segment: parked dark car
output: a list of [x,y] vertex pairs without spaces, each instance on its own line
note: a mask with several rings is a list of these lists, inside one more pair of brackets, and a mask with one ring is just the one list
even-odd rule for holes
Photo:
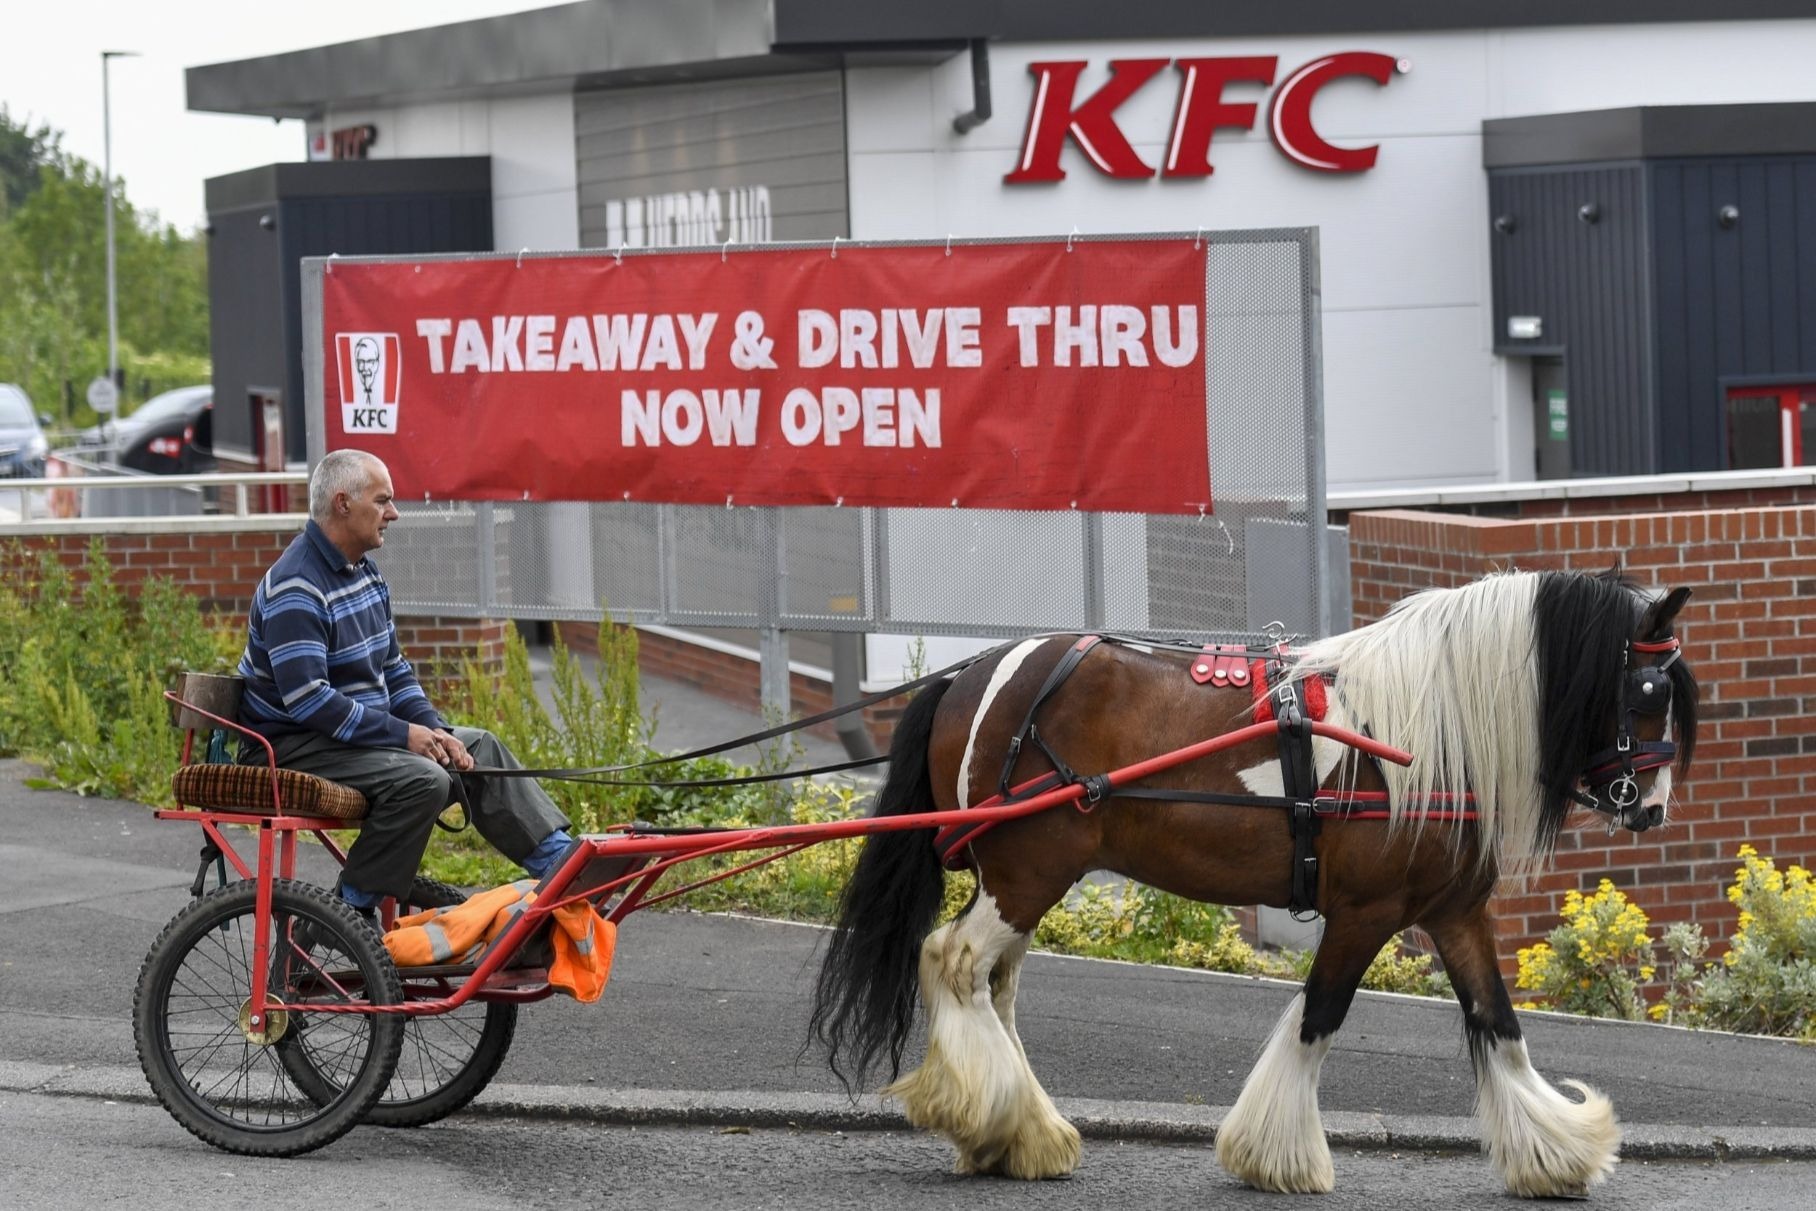
[[202,385],[171,390],[153,397],[130,414],[102,426],[91,427],[80,436],[80,447],[113,452],[113,461],[126,468],[157,474],[189,474],[216,470],[216,461],[212,452],[212,386]]
[[30,399],[22,389],[10,383],[0,383],[0,478],[38,478],[43,476],[49,445],[43,430],[52,420],[46,415],[35,413]]

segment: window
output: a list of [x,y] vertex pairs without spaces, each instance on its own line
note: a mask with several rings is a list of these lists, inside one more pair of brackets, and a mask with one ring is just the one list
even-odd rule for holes
[[1811,465],[1816,456],[1816,383],[1780,385],[1737,386],[1729,388],[1726,395],[1727,469],[1759,469]]

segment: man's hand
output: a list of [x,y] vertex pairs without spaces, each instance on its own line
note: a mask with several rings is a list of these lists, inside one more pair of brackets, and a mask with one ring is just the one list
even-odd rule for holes
[[408,750],[457,771],[470,770],[476,764],[460,740],[451,733],[433,730],[422,725],[411,723],[408,727]]
[[436,737],[442,744],[448,755],[452,768],[462,772],[470,770],[477,764],[462,742],[452,732],[436,732]]

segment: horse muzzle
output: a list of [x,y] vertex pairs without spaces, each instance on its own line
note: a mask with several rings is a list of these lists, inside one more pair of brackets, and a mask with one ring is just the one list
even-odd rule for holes
[[1576,789],[1570,795],[1574,801],[1607,817],[1610,833],[1619,826],[1639,834],[1664,823],[1666,808],[1664,802],[1645,803],[1641,801],[1637,783],[1629,777],[1623,776],[1602,785]]

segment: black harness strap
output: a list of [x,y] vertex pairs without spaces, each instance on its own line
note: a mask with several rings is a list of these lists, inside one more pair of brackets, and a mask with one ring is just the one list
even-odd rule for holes
[[1269,695],[1278,725],[1278,741],[1284,797],[1290,801],[1289,826],[1293,847],[1289,909],[1295,919],[1305,920],[1316,913],[1319,863],[1314,844],[1323,824],[1315,805],[1318,789],[1310,723],[1301,706],[1297,686],[1285,676],[1284,664],[1276,658],[1269,663],[1269,677],[1274,686]]
[[1087,653],[1101,642],[1101,636],[1085,635],[1073,644],[1051,671],[1029,706],[1021,725],[1009,741],[997,791],[998,795],[1007,800],[1013,770],[1025,741],[1031,739],[1060,775],[1062,785],[1079,781],[1078,777],[1039,735],[1035,722],[1035,716],[1041,706],[1069,677]]

